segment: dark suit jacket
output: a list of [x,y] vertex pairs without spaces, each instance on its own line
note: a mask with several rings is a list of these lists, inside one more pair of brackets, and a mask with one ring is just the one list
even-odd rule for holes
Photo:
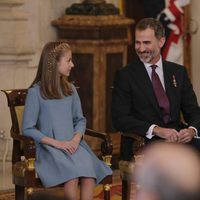
[[[162,121],[162,114],[153,91],[152,84],[144,65],[140,60],[136,60],[136,61],[116,72],[114,83],[111,112],[113,124],[116,129],[123,132],[125,131],[137,133],[145,137],[147,131],[152,124],[155,124],[161,127],[174,128],[178,130],[182,128],[183,125],[180,119],[180,112],[182,112],[186,123],[190,126],[200,129],[200,109],[197,102],[197,99],[190,82],[185,68],[182,66],[171,62],[163,61],[163,72],[166,92],[170,102],[170,119],[167,125]],[[123,153],[122,158],[128,157],[130,153],[131,143],[130,139],[123,139],[122,144],[122,151]]]

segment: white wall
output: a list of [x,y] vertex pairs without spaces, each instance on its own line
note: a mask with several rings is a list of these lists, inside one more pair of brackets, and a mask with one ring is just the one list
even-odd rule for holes
[[78,3],[81,1],[79,0],[30,0],[26,0],[25,6],[27,11],[28,11],[29,28],[31,31],[31,41],[34,45],[35,53],[35,55],[32,60],[32,65],[37,65],[38,61],[42,48],[46,42],[51,41],[49,40],[54,40],[57,38],[56,33],[56,29],[51,25],[51,21],[60,17],[65,14],[65,9],[71,5],[73,3]]

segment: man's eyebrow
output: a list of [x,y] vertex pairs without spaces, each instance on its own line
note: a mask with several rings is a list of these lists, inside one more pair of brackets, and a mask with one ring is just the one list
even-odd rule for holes
[[148,40],[142,41],[136,40],[134,41],[137,43],[150,43],[152,41]]

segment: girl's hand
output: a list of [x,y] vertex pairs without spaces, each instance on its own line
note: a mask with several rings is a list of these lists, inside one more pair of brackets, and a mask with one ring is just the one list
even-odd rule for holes
[[72,141],[57,141],[55,147],[59,149],[61,149],[70,154],[72,154],[77,150],[78,146],[75,142],[71,140]]
[[63,150],[67,152],[68,153],[72,154],[75,153],[78,148],[80,141],[82,137],[82,135],[78,133],[71,139],[73,140],[67,141],[57,141],[55,147]]

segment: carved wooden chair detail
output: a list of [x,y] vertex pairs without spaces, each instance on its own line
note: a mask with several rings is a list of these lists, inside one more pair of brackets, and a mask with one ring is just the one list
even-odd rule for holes
[[[143,156],[141,152],[145,144],[144,138],[143,137],[138,135],[139,134],[123,132],[121,138],[121,140],[127,138],[131,139],[133,143],[132,148],[132,153],[130,161],[120,160],[119,163],[119,168],[122,181],[122,200],[129,200],[133,198],[132,195],[135,189],[136,189],[136,185],[134,185],[133,173],[135,168],[136,161],[140,161],[141,160]],[[122,151],[122,149],[119,150]]]

